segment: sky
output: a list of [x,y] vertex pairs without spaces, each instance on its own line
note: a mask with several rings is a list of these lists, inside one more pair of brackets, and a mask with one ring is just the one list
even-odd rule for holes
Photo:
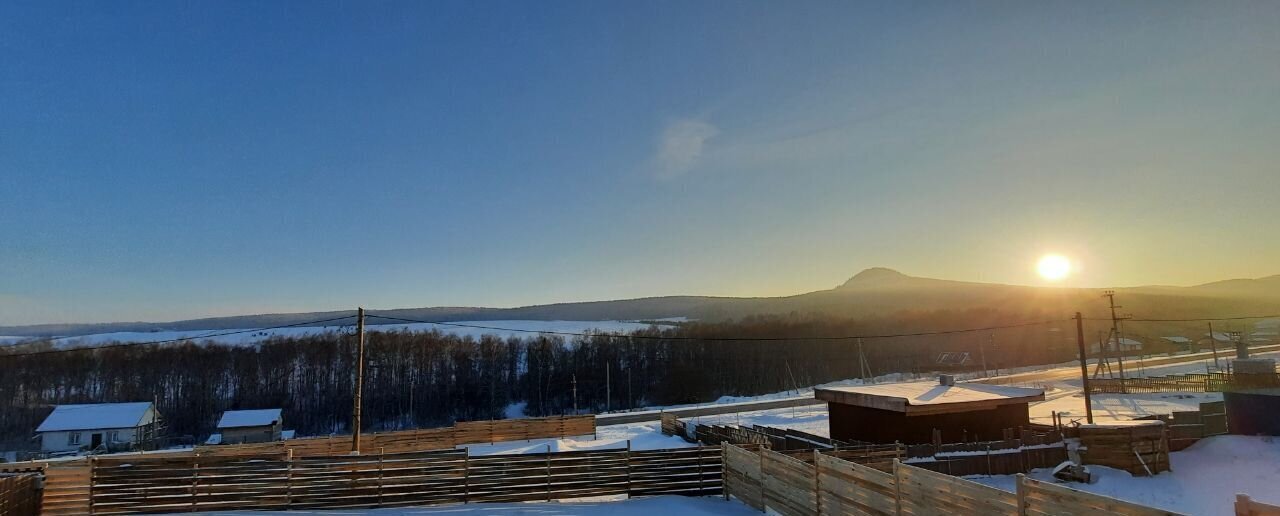
[[1035,260],[1045,253],[1062,253],[1076,264],[1067,286],[1184,285],[1280,272],[1280,2],[672,2],[18,2],[0,2],[0,324],[158,320],[248,313],[431,306],[507,306],[676,294],[773,296],[832,288],[863,268],[882,266],[919,276],[1035,285]]

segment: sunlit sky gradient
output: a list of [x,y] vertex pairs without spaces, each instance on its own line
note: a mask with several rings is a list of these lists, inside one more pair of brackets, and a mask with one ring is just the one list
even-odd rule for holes
[[912,275],[1042,285],[1034,264],[1045,253],[1065,254],[1080,266],[1066,286],[1184,284],[1280,274],[1280,3],[1274,2],[608,2],[341,3],[275,2],[91,3],[3,2],[0,12],[0,324],[72,321],[155,320],[272,311],[447,305],[501,306],[670,294],[777,295],[831,288],[864,267],[888,266]]

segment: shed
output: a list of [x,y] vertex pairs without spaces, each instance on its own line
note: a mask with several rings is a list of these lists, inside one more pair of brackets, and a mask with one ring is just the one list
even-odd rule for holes
[[1280,388],[1263,388],[1224,392],[1223,395],[1226,408],[1228,429],[1231,434],[1280,436]]
[[938,382],[927,381],[842,387],[819,388],[815,390],[815,397],[828,403],[831,439],[846,441],[917,444],[934,442],[934,431],[938,431],[941,442],[959,442],[979,440],[998,440],[1004,438],[1004,430],[1029,425],[1029,402],[1044,400],[1044,390],[973,383],[955,383],[945,374]]
[[155,439],[160,418],[152,402],[135,402],[131,403],[111,403],[58,405],[35,430],[41,440],[41,450],[47,452],[63,452],[104,448],[110,451],[139,448]]
[[268,442],[281,440],[282,428],[282,410],[278,408],[270,409],[240,410],[225,411],[219,421],[217,428],[221,436],[220,443],[225,444],[234,444]]

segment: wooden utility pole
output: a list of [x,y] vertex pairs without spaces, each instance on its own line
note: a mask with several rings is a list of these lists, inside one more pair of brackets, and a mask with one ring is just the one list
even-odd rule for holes
[[573,415],[578,415],[577,390],[576,372],[571,378],[572,387]]
[[1124,355],[1124,348],[1123,341],[1118,328],[1118,323],[1119,319],[1116,313],[1116,308],[1120,308],[1115,305],[1114,296],[1115,294],[1113,290],[1109,290],[1104,293],[1104,296],[1109,298],[1112,323],[1111,335],[1115,343],[1115,347],[1118,352],[1117,357],[1117,362],[1121,384],[1121,393],[1127,393],[1127,388],[1125,384]]
[[1220,368],[1216,347],[1216,338],[1213,331],[1212,323],[1208,322],[1209,336],[1214,363],[1215,370]]
[[352,453],[358,454],[360,450],[361,428],[362,393],[364,369],[365,333],[364,325],[365,311],[361,306],[357,312],[357,335],[358,341],[357,345],[356,376],[354,388],[352,422]]
[[1086,409],[1086,416],[1088,424],[1093,424],[1093,417],[1091,403],[1091,397],[1087,364],[1086,348],[1084,339],[1082,314],[1077,311],[1075,315],[1077,334],[1077,340],[1083,392]]
[[[985,377],[989,376],[987,364],[985,356],[985,347],[979,342],[979,347],[982,366],[983,372],[983,376]],[[994,343],[994,331],[989,336],[989,342]]]

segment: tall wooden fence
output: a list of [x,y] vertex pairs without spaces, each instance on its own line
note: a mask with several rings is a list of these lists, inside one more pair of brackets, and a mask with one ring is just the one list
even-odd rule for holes
[[1038,481],[1017,475],[1017,493],[1011,493],[973,482],[894,461],[890,472],[814,451],[812,463],[792,459],[766,449],[752,450],[724,443],[724,495],[762,511],[771,511],[784,516],[968,514],[1034,516],[1046,515],[1107,513],[1134,516],[1163,516],[1175,513]]
[[88,513],[89,503],[90,468],[87,459],[52,462],[0,464],[0,474],[24,474],[35,475],[42,479],[43,484],[40,494],[40,506],[42,514],[59,515],[82,515]]
[[[643,496],[668,494],[702,496],[722,493],[722,452],[717,446],[668,450],[637,451],[628,449],[475,456],[466,449],[399,453],[297,457],[287,451],[281,454],[201,456],[196,454],[172,456],[135,455],[91,458],[72,468],[55,463],[45,464],[41,470],[49,483],[44,493],[45,514],[112,514],[150,512],[186,512],[220,510],[329,509],[419,506],[446,503],[536,501],[614,495]],[[76,474],[57,477],[73,470]]]
[[40,479],[39,474],[29,473],[20,474],[0,474],[0,516],[26,516],[38,512],[40,497],[39,487]]

